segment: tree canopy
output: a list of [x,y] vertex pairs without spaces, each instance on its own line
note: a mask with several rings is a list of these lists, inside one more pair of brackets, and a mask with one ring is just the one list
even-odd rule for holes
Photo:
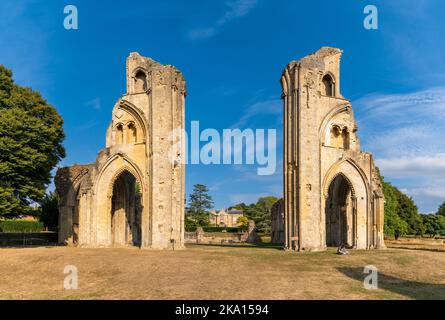
[[213,202],[212,198],[209,194],[209,190],[206,185],[199,184],[195,184],[193,190],[193,191],[190,195],[189,202],[189,206],[187,210],[188,219],[189,220],[185,222],[192,225],[194,221],[197,225],[204,226],[209,225],[209,218],[208,214],[209,210],[213,208]]
[[444,202],[439,206],[438,210],[436,214],[439,215],[444,216],[445,218],[445,202]]
[[425,232],[425,227],[423,224],[422,216],[419,214],[418,209],[412,198],[403,193],[397,188],[384,180],[384,177],[380,175],[380,180],[381,178],[385,200],[385,205],[384,230],[385,234],[397,237],[407,234],[418,235],[423,235]]
[[433,237],[437,235],[445,235],[445,217],[441,215],[427,214],[429,215],[424,215],[422,216],[423,220],[423,223],[425,227],[425,234],[427,234]]
[[46,186],[50,183],[51,171],[66,154],[62,142],[64,138],[63,126],[63,120],[54,107],[48,104],[41,94],[29,88],[22,87],[15,84],[12,78],[12,71],[0,65],[0,215],[12,217],[22,214],[29,214],[34,211],[29,204],[41,202],[45,194]]
[[383,191],[385,196],[384,221],[384,232],[388,235],[395,236],[396,240],[400,236],[402,236],[408,233],[408,224],[399,216],[398,211],[398,202],[395,189],[397,189],[390,184],[383,181]]
[[271,232],[271,210],[274,203],[278,201],[278,198],[271,196],[263,197],[259,198],[257,202],[253,204],[248,205],[241,203],[233,207],[237,209],[243,210],[244,215],[255,222],[256,229],[260,232],[269,233]]
[[55,229],[58,225],[59,212],[58,205],[58,197],[56,192],[49,192],[45,196],[41,202],[40,215],[39,220],[43,223],[45,227]]

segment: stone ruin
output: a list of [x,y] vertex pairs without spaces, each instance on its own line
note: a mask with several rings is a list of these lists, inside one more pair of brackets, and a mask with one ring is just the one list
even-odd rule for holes
[[[281,79],[284,114],[284,187],[282,204],[275,206],[273,235],[276,241],[282,241],[286,249],[300,251],[323,250],[330,246],[345,246],[360,249],[384,248],[384,198],[380,179],[371,154],[361,151],[357,124],[354,118],[351,102],[342,96],[340,82],[340,59],[343,51],[330,47],[323,47],[319,50],[297,61],[290,62],[284,70]],[[280,218],[283,212],[284,219]]]
[[[166,249],[183,247],[184,239],[185,167],[181,159],[184,155],[184,109],[186,92],[185,81],[180,71],[171,65],[164,65],[133,52],[127,59],[126,68],[127,93],[119,98],[112,111],[112,119],[106,133],[106,147],[100,151],[95,162],[87,165],[77,165],[59,169],[55,179],[56,189],[59,196],[59,242],[68,245],[91,246],[136,246],[146,248]],[[169,136],[176,129],[176,141]]]

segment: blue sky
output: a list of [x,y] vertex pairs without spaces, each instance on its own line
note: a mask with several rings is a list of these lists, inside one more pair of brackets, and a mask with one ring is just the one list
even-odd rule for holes
[[[208,1],[203,0],[177,1],[18,1],[2,0],[0,4],[0,62],[13,70],[16,83],[39,90],[61,114],[65,122],[67,156],[60,165],[93,162],[99,150],[104,147],[106,127],[111,119],[111,110],[115,102],[125,91],[125,59],[133,50],[163,63],[178,66],[187,80],[186,121],[199,120],[201,128],[213,128],[220,130],[241,124],[241,128],[277,128],[278,160],[282,153],[282,111],[279,79],[283,69],[289,61],[301,58],[323,46],[336,46],[344,51],[341,68],[341,90],[343,95],[352,101],[363,149],[372,152],[385,178],[413,197],[422,212],[433,212],[445,198],[445,42],[441,41],[445,30],[445,2],[440,0],[343,1],[247,0]],[[281,160],[276,175],[259,177],[254,166],[220,166],[187,165],[187,191],[196,183],[209,185],[217,209],[240,202],[252,202],[264,195],[281,196],[282,185]],[[69,32],[63,28],[63,7],[68,4],[76,5],[79,12],[79,30]],[[379,30],[363,29],[363,8],[370,3],[376,5],[379,11]]]

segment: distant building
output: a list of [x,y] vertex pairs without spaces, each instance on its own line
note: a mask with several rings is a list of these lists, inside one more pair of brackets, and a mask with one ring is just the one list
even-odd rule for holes
[[234,209],[226,211],[227,210],[222,209],[218,212],[214,210],[209,213],[210,223],[212,226],[229,227],[238,227],[239,225],[237,222],[238,218],[243,216],[243,211]]
[[34,217],[36,216],[26,215],[19,215],[17,219],[17,220],[28,221],[38,221],[38,218]]

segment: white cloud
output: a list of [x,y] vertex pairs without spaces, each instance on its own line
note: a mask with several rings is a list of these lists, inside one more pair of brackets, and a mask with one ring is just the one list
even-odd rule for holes
[[372,152],[376,158],[376,162],[386,180],[392,182],[400,189],[414,198],[421,211],[428,212],[436,210],[439,203],[445,200],[445,127],[445,87],[433,87],[412,92],[392,94],[383,94],[377,93],[368,95],[353,102],[359,125],[359,133],[361,137],[362,149]]
[[193,40],[197,39],[210,38],[215,35],[216,31],[215,27],[208,27],[206,28],[196,28],[192,30],[188,33],[188,38]]
[[257,0],[233,0],[226,3],[229,8],[229,10],[225,12],[224,16],[217,22],[217,24],[222,25],[229,22],[234,19],[237,18],[247,15],[257,4]]
[[222,29],[225,25],[238,18],[242,17],[246,15],[254,9],[258,2],[257,0],[234,0],[226,2],[227,9],[221,18],[216,21],[214,25],[206,27],[196,28],[192,30],[188,33],[188,38],[194,40],[199,39],[203,39],[212,37]]
[[428,188],[416,188],[410,189],[407,191],[410,195],[415,196],[423,196],[431,198],[435,198],[441,200],[441,201],[445,201],[445,187],[430,187]]
[[243,126],[252,118],[259,115],[266,115],[281,116],[282,112],[282,104],[281,100],[275,99],[270,99],[272,100],[261,101],[254,103],[247,107],[245,112],[242,116],[236,123],[231,126],[233,128],[240,128]]
[[100,110],[101,108],[101,102],[100,98],[95,98],[87,102],[86,103],[87,106],[91,107],[96,110]]
[[364,148],[374,153],[381,158],[426,155],[433,155],[445,152],[445,87],[437,87],[414,92],[399,94],[371,94],[353,102],[359,124],[359,135],[361,135]]
[[382,159],[377,159],[376,163],[379,167],[386,181],[392,182],[403,192],[413,197],[421,212],[435,212],[440,204],[445,201],[445,153],[441,153],[434,155],[428,155],[408,157],[397,157]]
[[436,185],[434,181],[432,184],[426,186],[409,188],[403,191],[405,193],[412,197],[417,205],[421,213],[435,213],[439,207],[445,200],[445,189],[443,181],[441,185]]
[[363,107],[366,112],[369,112],[368,117],[378,117],[390,115],[397,115],[402,117],[402,119],[392,119],[395,120],[406,120],[406,117],[419,114],[424,115],[428,114],[434,116],[445,117],[445,87],[436,87],[409,93],[391,94],[370,94],[354,102],[355,103]]
[[380,169],[384,172],[394,177],[402,178],[407,177],[419,177],[423,178],[436,177],[442,177],[445,181],[445,153],[429,156],[405,157],[397,158],[377,159],[376,162]]

